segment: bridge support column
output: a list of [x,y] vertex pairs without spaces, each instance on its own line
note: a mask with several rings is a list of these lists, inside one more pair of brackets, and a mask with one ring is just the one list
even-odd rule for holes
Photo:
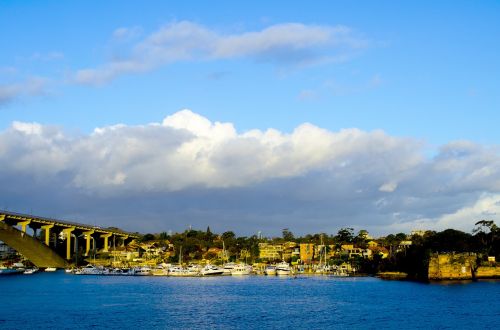
[[45,232],[45,243],[48,247],[49,246],[50,240],[50,229],[54,227],[54,224],[48,224],[50,225],[45,225],[41,226],[41,230],[42,228]]
[[21,221],[17,222],[17,225],[20,225],[22,230],[22,232],[26,233],[26,229],[27,225],[29,225],[31,223],[31,219],[23,221]]
[[112,235],[112,233],[108,233],[106,234],[101,234],[99,237],[104,239],[104,246],[103,250],[104,252],[108,252],[109,246],[109,237],[113,236]]
[[85,235],[86,243],[86,249],[85,256],[87,256],[89,255],[90,247],[91,235],[94,234],[94,230],[90,230],[82,233]]
[[71,227],[73,228],[67,228],[62,230],[65,236],[66,240],[67,249],[66,250],[66,259],[69,260],[71,259],[71,234],[75,229],[75,227]]
[[124,236],[122,236],[122,242],[121,246],[124,247],[126,246],[126,239],[128,239],[128,235]]

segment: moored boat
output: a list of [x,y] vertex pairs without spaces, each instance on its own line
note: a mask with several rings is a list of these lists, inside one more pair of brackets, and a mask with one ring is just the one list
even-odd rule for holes
[[101,275],[103,274],[102,270],[101,270],[97,268],[92,265],[88,265],[74,272],[77,275]]
[[30,275],[36,273],[38,270],[39,269],[35,267],[33,268],[29,268],[24,271],[23,274],[28,275]]
[[232,275],[249,275],[251,274],[253,269],[252,266],[251,266],[244,264],[238,264],[232,269],[231,274]]
[[202,269],[200,273],[204,276],[212,276],[223,275],[224,271],[224,269],[216,266],[214,265],[209,264],[202,268]]
[[287,262],[283,261],[276,265],[276,275],[281,276],[291,275],[291,268],[289,264]]
[[266,267],[264,271],[265,274],[269,276],[273,276],[276,275],[276,266],[274,265],[270,265],[266,266]]
[[147,276],[152,275],[152,269],[150,267],[144,266],[145,267],[141,267],[135,270],[135,274],[133,275],[140,276]]

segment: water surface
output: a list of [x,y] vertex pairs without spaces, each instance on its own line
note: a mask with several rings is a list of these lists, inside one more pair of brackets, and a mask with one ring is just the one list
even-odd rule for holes
[[432,328],[449,329],[496,329],[500,321],[500,281],[491,281],[430,284],[395,281],[385,281],[374,278],[343,278],[317,277],[289,278],[252,276],[242,277],[181,278],[151,277],[77,276],[59,272],[30,275],[0,276],[0,329],[47,328],[157,328],[180,329],[192,328],[257,329],[301,328],[316,329],[334,328],[339,329],[428,329]]

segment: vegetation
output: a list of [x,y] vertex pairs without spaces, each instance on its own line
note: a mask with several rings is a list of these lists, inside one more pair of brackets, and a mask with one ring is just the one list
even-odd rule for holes
[[[370,239],[367,230],[360,230],[356,235],[353,228],[341,228],[336,235],[329,235],[325,233],[309,234],[302,236],[296,236],[288,228],[283,230],[281,237],[259,239],[256,235],[245,237],[237,237],[233,231],[227,231],[219,235],[211,232],[209,227],[206,231],[192,229],[170,235],[164,233],[143,235],[142,241],[156,241],[162,244],[173,244],[175,253],[169,261],[175,262],[182,246],[183,260],[217,259],[217,251],[221,251],[224,245],[226,252],[225,258],[230,261],[243,260],[250,262],[259,262],[259,243],[281,244],[287,242],[321,244],[328,246],[328,253],[333,249],[341,252],[342,245],[349,244],[360,249],[367,249],[370,241],[375,242],[378,247],[372,249],[373,254],[369,257],[357,255],[350,258],[345,254],[340,254],[336,257],[330,259],[330,264],[340,264],[344,262],[348,262],[359,271],[368,274],[375,274],[382,271],[394,271],[405,272],[413,279],[426,279],[429,260],[432,253],[463,252],[471,252],[476,253],[480,261],[489,256],[500,257],[500,230],[492,220],[481,220],[476,223],[472,233],[468,233],[452,229],[447,229],[441,232],[429,231],[422,235],[414,235],[410,237],[403,233],[392,234],[376,239]],[[387,251],[388,257],[384,255],[383,251]],[[411,244],[401,244],[405,242],[411,242]]]

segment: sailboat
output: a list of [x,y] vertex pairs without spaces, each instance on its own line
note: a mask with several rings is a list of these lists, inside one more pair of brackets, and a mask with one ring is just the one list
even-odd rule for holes
[[316,269],[316,273],[322,274],[326,274],[330,271],[330,267],[328,266],[326,257],[327,252],[326,250],[326,246],[323,242],[323,236],[321,236],[321,245],[322,247],[320,253],[320,258],[319,263]]

